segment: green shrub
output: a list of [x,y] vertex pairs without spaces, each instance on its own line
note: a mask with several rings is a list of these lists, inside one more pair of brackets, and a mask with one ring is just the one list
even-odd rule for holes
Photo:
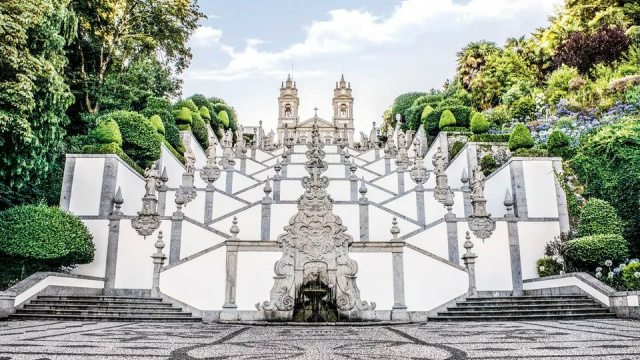
[[181,139],[178,128],[175,122],[173,106],[168,99],[156,97],[150,97],[147,102],[147,107],[141,112],[145,117],[150,118],[154,115],[160,116],[165,131],[163,135],[169,144],[180,153],[184,153],[184,146]]
[[494,124],[501,126],[511,120],[507,110],[507,106],[501,105],[496,107],[495,107],[484,112],[484,116],[489,123]]
[[189,99],[187,100],[181,100],[177,102],[174,106],[174,110],[180,110],[184,107],[186,107],[191,113],[195,113],[199,111],[199,107],[195,104],[193,100]]
[[194,104],[199,108],[203,107],[203,106],[207,107],[210,103],[210,101],[202,94],[194,94],[188,98],[186,99],[193,101]]
[[396,114],[404,114],[406,110],[410,108],[417,99],[426,94],[419,92],[409,92],[411,93],[406,93],[398,96],[394,101],[391,111],[392,117],[392,124],[396,125],[395,124],[395,118]]
[[223,125],[223,126],[225,130],[229,128],[229,117],[227,111],[223,110],[218,113],[218,119],[221,125]]
[[451,111],[455,117],[457,126],[469,128],[470,124],[470,117],[473,110],[469,107],[465,106],[452,106],[444,107],[441,105],[442,109]]
[[442,131],[449,132],[454,132],[461,133],[470,134],[470,132],[468,128],[453,126],[448,126],[440,130]]
[[639,103],[640,103],[640,85],[633,87],[626,91],[624,95],[624,99],[626,104],[635,105]]
[[99,121],[106,121],[110,119],[116,121],[120,129],[123,140],[122,150],[142,168],[146,168],[152,163],[160,158],[161,154],[161,149],[160,145],[162,137],[145,117],[135,112],[123,111],[116,111],[99,117]]
[[583,271],[590,271],[595,267],[604,265],[604,260],[611,260],[615,263],[622,262],[629,257],[628,243],[621,235],[608,234],[606,235],[597,235],[582,237],[566,242],[564,246],[564,253],[569,265],[573,268]]
[[165,129],[161,118],[157,115],[152,115],[149,119],[150,122],[157,132],[163,135],[165,134]]
[[627,289],[633,291],[640,290],[640,262],[636,262],[626,266],[623,270],[622,273],[623,280]]
[[434,111],[433,107],[432,107],[429,105],[427,105],[423,110],[422,114],[421,115],[421,120],[424,121],[429,114]]
[[486,133],[489,129],[489,123],[482,114],[478,113],[476,113],[472,118],[470,124],[470,128],[473,133],[476,134]]
[[535,102],[531,97],[527,96],[519,99],[514,102],[511,106],[509,110],[510,117],[513,119],[523,119],[530,118],[534,115],[535,111]]
[[85,145],[82,150],[82,154],[114,154],[118,156],[135,170],[142,175],[144,175],[144,170],[137,164],[118,146],[114,142],[109,144],[103,144]]
[[546,143],[548,149],[555,149],[568,146],[570,145],[570,137],[563,132],[559,130],[553,130],[549,136]]
[[622,235],[623,227],[622,222],[618,216],[616,211],[608,202],[595,198],[591,198],[586,203],[580,215],[578,229],[578,236],[580,237],[604,234],[609,234]]
[[549,153],[548,150],[539,148],[520,148],[513,152],[512,156],[517,157],[549,157]]
[[122,146],[122,136],[119,128],[117,123],[110,119],[109,120],[100,122],[95,130],[92,131],[91,136],[96,142],[102,144],[115,143],[119,146]]
[[523,148],[532,148],[534,145],[534,141],[530,133],[530,130],[523,124],[517,124],[514,128],[510,136],[509,141],[509,149],[512,151]]
[[6,287],[8,282],[15,282],[23,279],[38,271],[55,271],[62,267],[74,266],[80,264],[90,263],[94,258],[95,248],[92,236],[82,221],[70,214],[63,211],[57,207],[48,207],[41,204],[35,205],[16,206],[0,213],[0,260],[2,264],[0,268],[0,287]]
[[470,137],[470,142],[509,142],[510,136],[510,134],[475,134]]
[[199,108],[199,113],[203,120],[207,123],[211,121],[211,116],[208,108],[204,106],[203,106]]
[[442,114],[440,118],[439,124],[439,128],[441,129],[452,126],[456,124],[456,119],[453,114],[450,110],[445,110]]
[[458,141],[454,142],[451,149],[450,154],[451,159],[453,159],[464,147],[465,145],[466,144],[461,141]]
[[550,276],[559,275],[563,269],[561,264],[560,264],[555,260],[551,257],[543,257],[537,261],[537,271],[539,276],[542,277]]
[[[193,121],[193,116],[191,111],[186,107],[181,107],[177,112],[175,117],[176,123],[180,129],[182,125],[183,129],[185,124],[190,127]],[[185,131],[183,130],[181,129],[181,131]]]
[[485,176],[487,176],[497,169],[498,165],[495,159],[491,154],[486,154],[481,160],[481,167]]
[[192,131],[196,139],[203,149],[207,149],[209,146],[209,138],[207,129],[205,123],[199,113],[195,113],[193,117],[192,127]]

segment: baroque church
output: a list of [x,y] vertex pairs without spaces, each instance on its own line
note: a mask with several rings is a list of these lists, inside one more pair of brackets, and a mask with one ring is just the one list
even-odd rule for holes
[[317,108],[315,108],[315,115],[309,119],[301,121],[299,115],[300,101],[296,84],[289,75],[286,81],[282,83],[278,100],[278,143],[282,143],[286,133],[298,144],[305,144],[310,141],[313,124],[316,123],[319,128],[321,138],[324,144],[337,144],[339,140],[348,139],[348,143],[352,148],[354,141],[354,134],[353,99],[350,83],[346,82],[343,75],[335,87],[332,103],[333,111],[333,116],[331,121],[320,118],[317,114]]

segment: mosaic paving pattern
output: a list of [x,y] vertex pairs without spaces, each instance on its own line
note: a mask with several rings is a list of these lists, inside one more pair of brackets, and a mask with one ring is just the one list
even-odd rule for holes
[[353,360],[376,359],[428,359],[433,360],[456,359],[594,359],[609,360],[640,359],[640,321],[623,320],[576,321],[457,323],[433,323],[418,325],[361,327],[282,327],[268,326],[260,327],[219,325],[215,324],[55,322],[23,321],[19,322],[0,322],[0,360],[35,359],[41,360],[72,359],[217,359],[346,359]]

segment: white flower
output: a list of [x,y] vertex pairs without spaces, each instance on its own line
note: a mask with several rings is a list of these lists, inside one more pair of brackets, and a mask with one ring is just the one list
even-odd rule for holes
[[556,262],[559,264],[560,264],[564,263],[564,259],[560,257],[557,259],[556,258]]
[[609,278],[613,278],[614,277],[614,273],[613,272],[609,272],[608,275]]
[[612,266],[612,262],[613,263],[611,260],[606,260],[605,263],[606,266],[608,267]]
[[596,278],[600,279],[602,277],[602,273],[601,272],[597,272],[595,276],[596,276]]
[[596,269],[596,273],[601,272],[602,272],[602,268],[601,267],[597,267]]
[[552,258],[554,261],[557,261],[558,257],[559,259],[558,255],[553,255]]
[[562,270],[558,273],[562,275],[566,273],[564,272],[566,271]]
[[640,279],[640,272],[635,272],[634,275],[634,277]]
[[624,270],[626,267],[626,265],[624,264],[620,264],[619,267],[620,271]]
[[544,266],[540,266],[539,269],[540,272],[542,272],[546,269],[545,268]]

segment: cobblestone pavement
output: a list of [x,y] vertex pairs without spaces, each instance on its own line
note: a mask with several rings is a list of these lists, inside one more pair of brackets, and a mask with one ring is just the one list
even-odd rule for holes
[[416,325],[351,327],[335,326],[314,327],[246,326],[192,323],[137,323],[12,321],[0,323],[0,360],[29,359],[299,359],[434,359],[631,359],[640,359],[640,321],[624,320],[586,320],[581,321],[433,323]]

